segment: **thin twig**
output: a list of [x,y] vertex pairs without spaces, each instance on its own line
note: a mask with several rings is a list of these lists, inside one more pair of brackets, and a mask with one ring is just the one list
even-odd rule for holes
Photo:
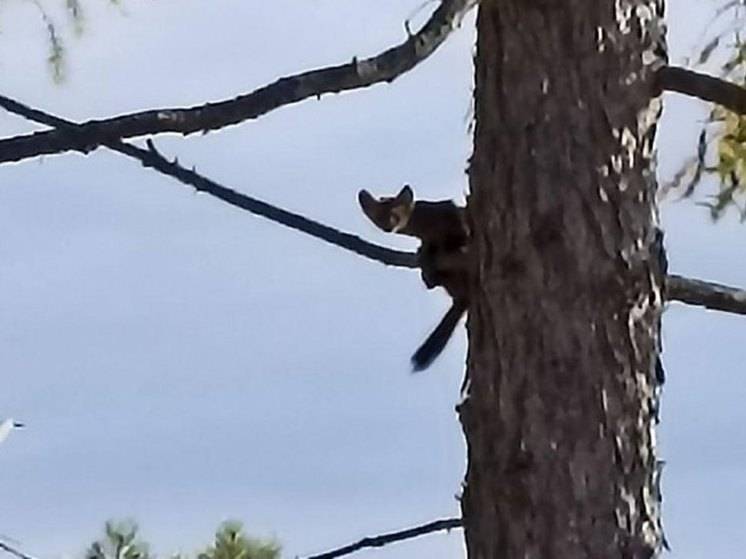
[[[106,144],[109,148],[137,159],[146,167],[151,167],[180,181],[212,195],[228,203],[359,254],[388,265],[410,268],[419,267],[415,253],[397,251],[370,243],[348,233],[344,233],[325,225],[229,189],[162,157],[155,149],[147,150],[114,139]],[[746,293],[740,289],[678,276],[668,276],[667,300],[739,314],[746,314]],[[75,124],[52,115],[26,106],[9,98],[0,96],[0,106],[23,117],[52,126],[60,127],[73,126]]]
[[[370,243],[348,233],[341,232],[333,228],[242,194],[218,184],[173,162],[169,162],[154,149],[147,150],[116,140],[105,143],[109,148],[137,159],[146,167],[151,167],[228,203],[346,249],[388,265],[410,268],[418,267],[417,254],[398,251]],[[667,300],[738,314],[746,314],[746,291],[735,288],[669,274],[667,281]],[[24,117],[52,126],[69,127],[76,124],[27,106],[8,98],[0,96],[0,106]]]
[[[167,160],[156,150],[151,141],[148,150],[117,140],[111,140],[104,143],[108,148],[136,159],[144,166],[153,168],[184,183],[192,186],[199,191],[207,193],[233,206],[238,207],[288,227],[387,265],[410,268],[418,268],[417,254],[395,250],[368,242],[355,235],[344,232],[228,188],[178,164]],[[31,120],[62,129],[75,128],[75,123],[30,107],[4,96],[0,96],[0,107]]]
[[475,0],[442,0],[430,18],[416,34],[408,36],[404,42],[373,57],[361,60],[354,59],[346,64],[309,71],[285,77],[252,92],[235,98],[188,108],[170,108],[156,109],[99,120],[94,120],[69,128],[44,131],[0,140],[0,163],[25,159],[47,154],[75,151],[87,153],[113,140],[169,132],[188,134],[218,129],[258,117],[280,107],[325,94],[362,88],[383,82],[390,82],[413,68],[432,54],[445,40],[466,12],[475,4]]
[[395,532],[370,537],[366,537],[354,543],[317,555],[307,557],[306,559],[333,559],[351,554],[360,550],[367,548],[375,548],[382,547],[388,544],[414,538],[435,532],[442,531],[449,531],[463,526],[461,518],[449,518],[434,521],[423,525]]
[[14,556],[18,559],[35,559],[35,558],[15,548],[4,542],[0,541],[0,551],[7,553]]

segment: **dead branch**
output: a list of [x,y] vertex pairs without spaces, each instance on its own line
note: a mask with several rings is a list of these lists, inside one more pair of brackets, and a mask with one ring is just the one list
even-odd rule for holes
[[416,34],[410,35],[404,42],[373,57],[361,60],[354,59],[346,64],[309,71],[285,77],[252,92],[235,98],[188,108],[172,108],[156,109],[99,120],[93,120],[71,127],[46,131],[0,140],[0,163],[21,160],[42,155],[74,151],[87,153],[114,140],[170,132],[186,135],[196,132],[214,130],[257,118],[275,109],[313,97],[366,87],[382,82],[390,82],[410,70],[430,55],[441,45],[463,16],[474,4],[476,0],[443,0],[430,18]]
[[[104,144],[109,148],[139,160],[143,164],[230,204],[369,258],[388,265],[410,268],[418,267],[417,254],[398,251],[370,243],[354,235],[346,233],[225,187],[199,174],[194,170],[185,169],[175,161],[167,161],[150,142],[151,150],[146,150],[115,139]],[[746,291],[736,288],[670,274],[667,278],[667,300],[738,314],[746,314]],[[0,106],[26,118],[62,129],[77,126],[71,122],[27,106],[6,97],[0,96]]]
[[306,559],[335,559],[339,557],[345,556],[366,548],[375,548],[382,547],[388,544],[418,537],[424,535],[439,531],[448,531],[462,526],[462,520],[459,518],[449,518],[435,521],[412,528],[380,535],[370,537],[366,537],[356,542],[322,554],[307,557]]
[[[364,538],[355,543],[347,545],[325,553],[308,557],[307,559],[334,559],[345,556],[366,548],[378,548],[393,543],[411,539],[439,531],[449,531],[462,526],[462,520],[458,518],[447,518],[438,520],[419,526],[395,532]],[[0,541],[0,550],[12,555],[17,559],[36,559],[7,544]]]
[[690,305],[701,306],[709,309],[738,314],[746,314],[746,290],[731,287],[715,283],[674,275],[668,275],[666,285],[668,301],[678,301]]
[[[176,161],[170,162],[160,154],[151,141],[148,150],[117,140],[110,140],[105,143],[106,147],[140,161],[143,166],[150,167],[183,183],[192,186],[199,191],[207,193],[229,204],[301,232],[387,265],[414,268],[418,267],[417,254],[394,250],[368,242],[357,236],[337,230],[326,225],[223,186],[199,174],[194,169],[190,170],[183,167]],[[76,127],[75,123],[27,106],[4,96],[0,96],[0,107],[31,120],[64,130]]]
[[31,556],[15,548],[4,542],[0,541],[0,550],[8,554],[13,556],[17,559],[36,559]]
[[661,90],[678,92],[689,96],[716,103],[738,114],[746,114],[746,88],[740,86],[715,77],[674,66],[667,66],[660,69],[657,74],[658,84]]

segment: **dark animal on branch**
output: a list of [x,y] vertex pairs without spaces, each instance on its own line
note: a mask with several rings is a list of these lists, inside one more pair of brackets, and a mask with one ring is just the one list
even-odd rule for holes
[[[408,268],[419,268],[418,255],[378,246],[320,223],[314,222],[301,215],[292,213],[229,189],[165,159],[156,152],[143,149],[116,139],[107,141],[105,145],[113,150],[138,160],[145,166],[149,167],[218,198],[225,202],[290,227],[296,217],[299,223],[309,222],[310,228],[296,227],[300,231],[373,260],[392,266]],[[679,301],[689,305],[702,306],[715,310],[746,315],[746,296],[741,289],[674,275],[669,275],[666,297],[667,301]],[[4,96],[0,96],[0,107],[30,120],[61,129],[75,129],[77,124],[26,105]],[[427,281],[428,274],[423,271],[423,280]]]
[[[287,227],[294,229],[387,265],[411,268],[418,267],[416,255],[390,249],[370,243],[354,235],[339,230],[241,193],[221,185],[197,173],[194,169],[190,170],[179,165],[176,161],[170,162],[159,153],[151,141],[147,150],[119,140],[111,140],[105,144],[108,148],[138,160],[143,166],[154,168],[160,172],[213,196],[231,205],[261,216]],[[7,97],[0,96],[0,107],[34,121],[64,129],[76,128],[77,124],[27,106]]]
[[360,191],[358,197],[360,205],[367,217],[381,230],[415,237],[421,241],[418,253],[421,276],[428,290],[441,285],[453,299],[452,305],[441,321],[411,358],[415,372],[427,368],[445,347],[461,317],[467,309],[470,271],[468,245],[469,233],[465,216],[465,208],[456,206],[452,201],[415,201],[412,189],[407,185],[394,197],[375,198],[365,190]]

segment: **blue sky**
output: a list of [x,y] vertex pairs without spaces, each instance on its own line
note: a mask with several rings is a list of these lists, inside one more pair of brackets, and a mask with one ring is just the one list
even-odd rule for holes
[[[455,412],[465,347],[462,330],[427,374],[410,376],[408,357],[449,305],[446,296],[424,290],[415,272],[387,269],[199,195],[116,154],[100,150],[87,157],[71,154],[0,167],[0,415],[21,418],[29,425],[0,448],[0,531],[40,558],[77,557],[108,518],[135,517],[158,552],[188,551],[207,543],[219,521],[238,517],[256,535],[278,537],[288,557],[318,552],[366,535],[459,513],[456,499],[465,466],[461,432]],[[127,0],[123,12],[102,1],[87,0],[88,26],[83,38],[69,40],[69,76],[64,86],[53,86],[47,69],[44,31],[30,2],[0,3],[2,93],[64,116],[81,120],[159,106],[187,105],[234,96],[288,73],[371,54],[403,39],[403,22],[421,2],[384,0],[247,1]],[[284,108],[257,121],[202,137],[158,139],[159,148],[229,186],[374,240],[403,248],[413,245],[375,232],[355,204],[358,188],[389,194],[407,181],[426,199],[461,197],[465,191],[473,32],[470,19],[434,57],[395,83]],[[664,394],[661,454],[668,464],[664,476],[664,519],[675,559],[739,556],[746,545],[743,505],[746,501],[745,362],[746,319],[673,305],[664,316],[665,360],[669,380]],[[745,229],[732,217],[712,226],[705,211],[689,202],[666,201],[663,213],[672,272],[746,286]],[[670,96],[659,135],[661,172],[668,177],[694,148],[702,104]],[[673,61],[687,55],[714,3],[678,0],[669,2],[669,39]],[[385,559],[462,557],[461,536],[458,531],[359,555]],[[33,125],[0,112],[0,136],[34,130]]]

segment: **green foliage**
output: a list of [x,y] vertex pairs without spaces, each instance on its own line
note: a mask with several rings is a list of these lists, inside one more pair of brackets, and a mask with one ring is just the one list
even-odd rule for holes
[[47,31],[49,46],[48,62],[54,81],[60,84],[64,79],[64,46],[56,25],[41,3],[38,0],[34,2],[38,9]]
[[[729,207],[737,209],[742,221],[746,221],[746,144],[746,116],[738,115],[721,107],[717,106],[711,110],[700,131],[697,154],[688,159],[666,188],[676,188],[685,185],[684,196],[690,196],[705,176],[718,178],[719,191],[700,204],[708,208],[713,219],[719,219]],[[720,77],[746,87],[746,39],[741,35],[746,21],[746,0],[730,0],[719,7],[704,33],[719,22],[721,26],[719,31],[711,33],[708,42],[699,49],[694,66],[703,66],[719,56],[718,71]]]
[[66,0],[66,7],[69,14],[73,22],[75,30],[77,34],[81,34],[83,30],[83,26],[84,16],[82,6],[80,3],[80,0]]
[[114,522],[109,520],[105,525],[103,538],[92,543],[85,555],[85,559],[154,559],[150,554],[147,545],[137,537],[138,527],[133,521]]
[[720,217],[727,207],[732,205],[739,209],[742,221],[746,221],[746,208],[739,202],[746,190],[746,116],[740,116],[716,107],[711,117],[713,122],[719,122],[721,135],[717,143],[717,163],[713,171],[719,176],[721,186],[718,194],[714,196],[714,201],[705,204],[709,208],[714,219]]
[[[221,525],[216,532],[214,543],[202,552],[196,554],[196,559],[278,559],[280,554],[280,546],[274,541],[268,541],[250,537],[245,534],[241,522],[229,521]],[[149,546],[138,538],[138,526],[133,521],[115,522],[106,522],[103,537],[91,544],[85,555],[85,559],[157,559],[149,550]],[[171,559],[188,559],[183,555],[174,555]]]
[[[66,58],[65,37],[67,29],[71,26],[75,35],[81,35],[84,31],[85,25],[85,14],[83,0],[64,0],[64,6],[62,0],[30,0],[36,8],[42,23],[46,31],[48,47],[48,55],[47,60],[53,80],[58,83],[64,81],[66,72],[65,68]],[[50,10],[57,5],[65,13],[61,16],[55,17]],[[122,0],[105,0],[114,5],[120,5]],[[67,24],[60,24],[59,18],[67,16]]]
[[217,531],[215,537],[215,543],[202,553],[198,554],[198,559],[276,559],[280,552],[280,547],[275,541],[265,541],[245,536],[241,523],[230,521],[223,524]]

